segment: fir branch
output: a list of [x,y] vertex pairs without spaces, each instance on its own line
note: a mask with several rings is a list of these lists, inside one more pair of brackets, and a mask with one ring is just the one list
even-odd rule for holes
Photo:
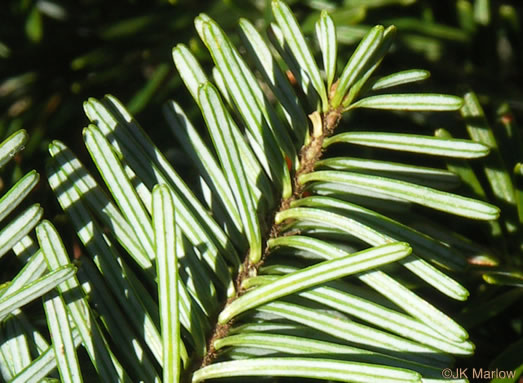
[[[321,159],[323,152],[323,143],[326,138],[332,135],[339,124],[342,116],[342,108],[330,106],[324,113],[314,112],[309,116],[313,125],[313,129],[310,142],[304,145],[299,152],[299,166],[292,179],[292,194],[286,198],[282,198],[279,205],[269,214],[266,220],[268,229],[263,235],[263,242],[264,247],[261,260],[256,263],[252,263],[248,256],[249,250],[245,256],[243,263],[235,280],[235,296],[227,301],[224,307],[230,304],[244,294],[245,290],[242,286],[246,279],[257,275],[260,267],[262,266],[270,251],[268,244],[268,240],[277,238],[281,236],[281,224],[276,223],[274,219],[277,213],[281,212],[289,208],[292,202],[303,197],[304,187],[298,180],[300,176],[309,173],[313,171],[316,163]],[[224,324],[220,324],[216,319],[216,324],[209,338],[207,352],[198,368],[202,368],[212,363],[216,357],[216,351],[214,346],[214,342],[227,336],[234,321],[234,319]]]

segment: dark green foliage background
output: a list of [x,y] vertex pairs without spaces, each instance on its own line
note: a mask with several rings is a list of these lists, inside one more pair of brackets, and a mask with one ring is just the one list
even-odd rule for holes
[[[163,119],[160,106],[169,98],[175,98],[184,106],[194,108],[172,64],[171,49],[176,43],[185,42],[204,65],[210,66],[210,59],[194,31],[193,20],[200,12],[206,12],[228,32],[235,31],[238,17],[247,17],[262,29],[270,20],[270,0],[238,0],[204,1],[197,0],[113,1],[92,0],[64,1],[4,0],[0,6],[0,141],[19,128],[26,129],[31,136],[24,152],[1,175],[0,189],[5,190],[27,170],[36,169],[44,175],[48,143],[54,139],[63,140],[82,158],[86,156],[80,133],[86,122],[81,103],[90,96],[100,97],[109,92],[122,100],[168,157],[183,174],[186,163]],[[512,111],[506,116],[523,122],[523,4],[519,1],[491,1],[487,19],[461,17],[459,10],[473,14],[474,1],[459,0],[421,1],[345,1],[288,1],[307,33],[311,35],[321,8],[329,9],[338,27],[346,27],[340,46],[339,60],[347,60],[366,26],[395,24],[398,28],[397,42],[382,67],[388,73],[408,68],[430,69],[432,76],[423,86],[434,91],[461,95],[470,90],[476,91],[495,130],[499,125],[498,108],[506,103]],[[522,336],[523,316],[522,293],[511,304],[469,329],[478,350],[475,357],[461,362],[463,366],[486,367],[514,341]],[[471,298],[465,304],[457,303],[446,309],[467,327],[467,310],[478,311],[485,302],[508,291],[506,287],[487,287],[478,273],[468,276],[464,282],[471,292]],[[455,118],[428,115],[423,121],[383,114],[383,124],[400,126],[405,131],[415,131],[421,127],[427,131],[444,126],[456,137],[466,137],[464,126]],[[48,218],[52,218],[64,231],[63,238],[71,247],[75,234],[67,230],[64,217],[46,183],[42,182],[34,199],[42,202]],[[485,243],[480,226],[463,227],[436,214],[436,219],[499,253],[492,243]],[[521,249],[509,248],[511,264],[522,266]],[[358,123],[364,125],[367,113],[360,113]],[[377,114],[372,112],[374,122]]]

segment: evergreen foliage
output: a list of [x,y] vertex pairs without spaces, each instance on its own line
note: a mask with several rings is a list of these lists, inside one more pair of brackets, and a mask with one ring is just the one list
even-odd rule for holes
[[[241,45],[205,13],[195,18],[195,27],[214,65],[207,71],[186,44],[177,44],[172,51],[175,67],[201,113],[201,119],[173,100],[164,105],[165,120],[195,168],[191,175],[176,169],[122,103],[114,96],[87,99],[83,109],[90,122],[83,132],[83,141],[96,168],[95,175],[65,143],[57,140],[49,144],[48,182],[84,248],[72,260],[52,222],[44,220],[38,204],[25,209],[0,231],[0,255],[12,250],[25,266],[0,291],[0,317],[3,335],[0,350],[2,379],[10,381],[197,382],[221,378],[227,381],[277,381],[287,378],[350,382],[463,382],[441,374],[444,369],[454,368],[456,358],[471,356],[476,349],[466,330],[486,321],[521,298],[522,169],[518,133],[506,108],[501,111],[502,135],[492,133],[475,93],[460,96],[412,91],[411,84],[428,79],[429,71],[406,67],[388,75],[384,61],[398,34],[394,25],[368,27],[349,58],[344,56],[334,18],[322,11],[313,28],[320,55],[286,3],[271,0],[273,21],[265,36],[248,19],[239,20]],[[459,110],[472,140],[456,138],[442,128],[434,135],[389,129],[385,115],[408,115],[423,122],[428,114],[446,114],[457,119]],[[484,228],[490,241],[500,245],[500,260],[458,232],[438,225],[450,215],[457,223]],[[0,199],[0,219],[8,218],[39,180],[35,170],[26,175]],[[479,295],[490,311],[469,305],[459,316],[452,308],[468,299],[471,271],[501,289]],[[0,149],[1,166],[23,147],[28,135],[20,130],[3,142]],[[520,372],[523,367],[515,354],[523,350],[520,339],[491,365]],[[34,311],[45,311],[47,329],[35,325],[22,310],[30,301]],[[500,151],[502,141],[516,141],[513,151]]]

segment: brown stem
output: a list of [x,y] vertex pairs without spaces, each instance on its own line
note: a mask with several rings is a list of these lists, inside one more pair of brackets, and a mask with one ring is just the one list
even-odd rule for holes
[[[276,238],[282,235],[280,225],[276,224],[274,218],[276,214],[289,208],[292,202],[302,197],[304,187],[300,184],[298,180],[301,175],[312,172],[317,161],[321,158],[323,151],[322,147],[324,139],[332,134],[339,123],[341,116],[341,108],[331,109],[321,115],[321,134],[317,135],[311,135],[311,139],[309,143],[301,148],[299,155],[300,164],[292,179],[292,192],[291,196],[281,201],[279,206],[270,216],[267,221],[269,224],[265,227],[269,228],[263,237],[265,245],[261,261],[256,264],[251,263],[247,255],[235,281],[235,287],[236,293],[234,297],[229,299],[224,306],[229,304],[240,296],[245,292],[242,286],[244,280],[257,274],[259,268],[269,254],[269,249],[267,243],[269,239]],[[221,324],[217,323],[209,338],[207,352],[201,363],[200,368],[210,364],[216,357],[216,350],[213,344],[216,340],[227,336],[234,320],[232,320],[225,324]]]

